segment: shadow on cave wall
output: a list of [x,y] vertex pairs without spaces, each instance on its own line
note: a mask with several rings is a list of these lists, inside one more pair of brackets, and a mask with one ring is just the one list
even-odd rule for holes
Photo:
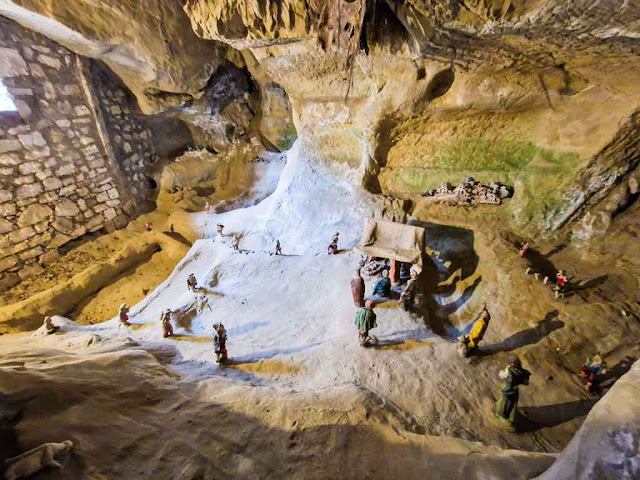
[[436,333],[443,336],[456,336],[459,332],[449,323],[449,317],[453,314],[469,300],[483,278],[476,273],[479,262],[479,258],[474,247],[474,232],[469,229],[427,222],[412,221],[408,224],[425,228],[425,245],[429,254],[423,255],[423,271],[419,278],[420,290],[424,293],[426,300],[424,307],[423,317],[428,326]]

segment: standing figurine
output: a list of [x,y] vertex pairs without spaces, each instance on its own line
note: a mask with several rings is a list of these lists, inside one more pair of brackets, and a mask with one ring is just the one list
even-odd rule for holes
[[148,232],[152,230],[152,227],[150,223],[148,222],[147,221],[144,225],[144,230]]
[[213,324],[214,332],[214,349],[216,356],[216,364],[223,364],[227,359],[227,352],[226,345],[227,337],[226,330],[223,324],[219,323]]
[[58,330],[59,331],[60,327],[58,326],[53,325],[52,320],[50,316],[45,316],[44,320],[44,324],[47,335],[55,334]]
[[524,257],[526,253],[529,248],[529,244],[526,240],[520,249],[519,254],[519,255],[522,259]]
[[361,272],[360,268],[357,268],[354,273],[354,276],[351,278],[350,283],[351,291],[354,304],[357,307],[364,307],[365,303],[364,302],[365,284],[360,272]]
[[211,207],[208,201],[206,201],[204,207],[204,211],[206,214],[210,214],[210,209]]
[[375,304],[372,300],[368,300],[365,304],[365,306],[359,309],[356,315],[355,324],[357,326],[360,346],[364,347],[369,345],[371,341],[371,337],[368,335],[370,330],[377,327],[376,315],[373,311]]
[[418,272],[414,270],[410,274],[410,278],[400,296],[400,301],[402,301],[404,309],[408,311],[413,305],[417,289],[417,282]]
[[237,252],[239,251],[239,237],[238,239],[237,235],[233,234],[232,236],[232,240],[231,244],[234,251]]
[[558,299],[561,295],[564,299],[567,280],[567,278],[563,270],[559,270],[556,275],[556,285],[554,289],[555,294],[555,298]]
[[125,304],[127,303],[122,303],[119,308],[119,319],[122,325],[126,326],[130,326],[128,314],[129,310],[129,307]]
[[197,280],[194,274],[192,273],[187,277],[187,282],[188,290],[195,292],[198,288],[197,284]]
[[519,397],[519,385],[529,385],[530,372],[523,368],[518,357],[512,357],[509,362],[509,366],[499,373],[499,378],[505,381],[501,390],[501,396],[498,401],[496,415],[503,421],[508,423],[513,430]]
[[328,253],[329,255],[333,254],[337,254],[338,250],[338,248],[339,232],[336,232],[333,237],[331,244],[328,247]]
[[596,353],[593,357],[588,357],[586,363],[581,368],[580,377],[587,379],[584,388],[587,391],[592,391],[597,387],[596,378],[598,374],[606,374],[607,371],[606,364],[599,353]]
[[219,236],[223,236],[224,225],[220,223],[219,222],[216,226],[216,231]]
[[282,255],[282,252],[280,242],[279,240],[276,240],[275,255]]
[[174,334],[173,329],[171,322],[171,310],[167,309],[162,313],[161,318],[162,325],[163,329],[163,338],[166,338]]

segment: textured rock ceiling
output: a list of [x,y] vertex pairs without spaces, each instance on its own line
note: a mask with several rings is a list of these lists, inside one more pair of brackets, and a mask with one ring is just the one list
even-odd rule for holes
[[198,38],[191,29],[180,0],[112,0],[104,1],[82,0],[0,0],[0,14],[43,34],[81,55],[103,60],[120,76],[137,97],[142,108],[147,114],[177,105],[199,93],[205,86],[224,56],[224,49],[219,44]]

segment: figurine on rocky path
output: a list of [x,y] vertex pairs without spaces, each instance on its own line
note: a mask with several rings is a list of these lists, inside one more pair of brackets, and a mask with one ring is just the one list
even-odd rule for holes
[[559,270],[556,275],[556,286],[554,287],[555,297],[557,300],[560,296],[563,298],[565,297],[565,293],[567,285],[567,277],[563,270]]
[[376,315],[373,311],[375,304],[372,300],[368,300],[365,304],[365,306],[359,309],[356,315],[355,324],[357,326],[360,345],[364,347],[369,345],[371,341],[371,337],[369,335],[369,331],[377,327]]
[[174,335],[173,328],[171,322],[171,311],[172,310],[168,309],[163,312],[161,316],[161,320],[163,328],[163,339]]
[[50,316],[45,316],[44,320],[44,324],[47,335],[55,334],[55,333],[59,331],[60,327],[58,326],[53,325],[52,320]]
[[194,274],[192,273],[187,277],[187,282],[188,290],[195,292],[198,288],[197,284],[197,280]]
[[125,304],[127,303],[122,303],[119,308],[119,319],[122,325],[126,326],[130,326],[128,314],[129,310],[129,307]]
[[497,403],[496,413],[499,419],[509,424],[512,429],[514,429],[514,423],[517,411],[517,407],[519,399],[519,386],[529,384],[530,372],[522,367],[520,359],[515,356],[510,359],[509,364],[506,368],[499,373],[499,378],[504,381],[501,391],[501,395]]
[[354,276],[351,278],[350,283],[351,291],[354,304],[357,307],[364,307],[365,303],[364,304],[365,285],[364,281],[362,277],[360,268],[357,268],[354,273]]
[[526,253],[529,248],[529,244],[526,240],[519,251],[519,256],[523,259]]
[[588,357],[586,362],[581,368],[580,377],[586,379],[584,390],[589,391],[595,390],[597,386],[597,375],[602,374],[606,374],[607,370],[606,364],[599,353],[596,353],[593,357]]
[[339,231],[334,234],[331,244],[328,247],[328,253],[329,255],[333,254],[333,255],[337,254],[338,250]]
[[412,270],[410,274],[410,278],[400,296],[400,300],[403,304],[404,309],[408,311],[413,305],[414,301],[417,291],[417,285],[418,271]]
[[279,240],[276,240],[275,253],[275,255],[282,255],[282,252],[280,242]]
[[227,335],[224,325],[220,323],[213,324],[214,332],[214,351],[216,355],[216,364],[223,364],[227,359],[227,351],[226,347]]

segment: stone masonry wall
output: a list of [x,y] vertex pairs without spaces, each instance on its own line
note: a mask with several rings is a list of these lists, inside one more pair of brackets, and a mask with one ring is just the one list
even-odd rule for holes
[[[44,265],[58,258],[58,247],[87,233],[124,227],[144,195],[140,178],[143,162],[151,159],[153,150],[149,133],[136,126],[127,127],[126,110],[116,111],[113,105],[101,109],[90,81],[88,62],[55,43],[0,16],[0,77],[14,100],[20,114],[0,112],[0,288],[6,288],[41,272]],[[123,135],[120,144],[126,153],[115,158],[104,123],[116,125],[131,137],[130,141]]]
[[108,133],[111,147],[114,157],[127,181],[127,185],[137,204],[149,200],[150,184],[146,174],[158,160],[152,140],[153,135],[143,115],[139,110],[135,97],[115,74],[110,71],[106,65],[92,60],[90,72]]

